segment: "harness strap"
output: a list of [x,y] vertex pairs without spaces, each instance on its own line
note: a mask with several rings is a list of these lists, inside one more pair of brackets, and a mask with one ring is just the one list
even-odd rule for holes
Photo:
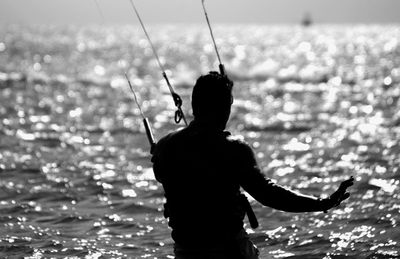
[[241,193],[239,198],[240,198],[241,205],[243,206],[247,215],[251,228],[256,229],[259,225],[258,221],[252,208],[250,203],[245,195]]

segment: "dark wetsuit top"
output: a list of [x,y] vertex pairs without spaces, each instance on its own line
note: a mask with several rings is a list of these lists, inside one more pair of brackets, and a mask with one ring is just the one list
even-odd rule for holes
[[190,247],[200,247],[216,245],[230,241],[243,227],[244,211],[238,198],[241,187],[253,197],[264,205],[282,210],[295,212],[316,210],[316,199],[297,194],[274,183],[263,175],[260,171],[251,148],[244,142],[233,137],[228,133],[192,122],[189,126],[181,130],[170,134],[161,139],[156,146],[152,160],[155,175],[157,180],[162,183],[167,201],[167,212],[169,219],[169,224],[172,229],[172,237],[176,243]]

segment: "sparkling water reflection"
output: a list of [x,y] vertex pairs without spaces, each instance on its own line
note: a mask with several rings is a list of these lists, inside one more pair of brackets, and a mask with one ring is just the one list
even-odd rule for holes
[[[2,25],[0,33],[0,256],[36,258],[53,256],[76,258],[124,257],[137,258],[172,258],[172,241],[162,212],[163,192],[152,173],[148,146],[138,109],[130,99],[129,89],[124,80],[124,72],[128,71],[133,83],[140,95],[143,110],[152,122],[157,138],[175,128],[173,121],[174,105],[163,82],[147,42],[139,29],[130,27],[71,27]],[[254,149],[263,171],[280,183],[309,194],[328,195],[342,180],[353,174],[357,180],[347,204],[327,213],[287,214],[253,204],[261,226],[257,231],[248,230],[261,251],[262,257],[283,258],[398,258],[400,249],[398,223],[400,219],[399,173],[400,105],[400,28],[396,26],[326,26],[306,28],[283,26],[221,26],[215,28],[222,56],[229,74],[235,82],[235,97],[230,128],[233,133],[241,133]],[[149,31],[177,90],[183,97],[185,114],[190,118],[190,92],[196,76],[216,67],[215,56],[206,28],[194,26],[152,26]]]

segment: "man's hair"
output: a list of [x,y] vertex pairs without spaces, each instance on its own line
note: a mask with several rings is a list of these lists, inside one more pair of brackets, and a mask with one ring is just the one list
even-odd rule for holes
[[212,70],[209,74],[200,76],[197,81],[193,89],[192,96],[192,101],[193,115],[198,118],[205,118],[208,116],[214,116],[225,110],[231,106],[233,98],[232,97],[232,92],[233,82],[226,77]]

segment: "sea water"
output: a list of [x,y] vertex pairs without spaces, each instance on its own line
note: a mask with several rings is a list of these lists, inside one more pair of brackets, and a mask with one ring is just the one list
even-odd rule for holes
[[[129,76],[138,95],[144,114],[149,118],[157,139],[181,126],[173,124],[174,106],[149,45],[140,28],[131,26],[49,26],[1,25],[0,30],[0,258],[173,258],[173,243],[167,223],[163,216],[163,189],[154,179],[148,144],[137,108],[124,78],[124,72]],[[234,103],[228,129],[234,134],[241,134],[252,147],[263,173],[281,184],[306,194],[325,197],[334,191],[341,181],[353,175],[356,180],[348,200],[327,213],[287,213],[264,207],[252,199],[253,207],[260,223],[258,230],[251,230],[247,221],[245,226],[251,238],[261,251],[261,258],[400,258],[400,240],[400,168],[400,25],[327,25],[304,28],[297,26],[223,25],[214,27],[218,46],[229,76],[234,80]],[[206,26],[171,25],[167,26],[149,26],[148,30],[175,89],[182,96],[186,117],[191,121],[190,94],[196,78],[210,70],[217,70],[216,56]]]

